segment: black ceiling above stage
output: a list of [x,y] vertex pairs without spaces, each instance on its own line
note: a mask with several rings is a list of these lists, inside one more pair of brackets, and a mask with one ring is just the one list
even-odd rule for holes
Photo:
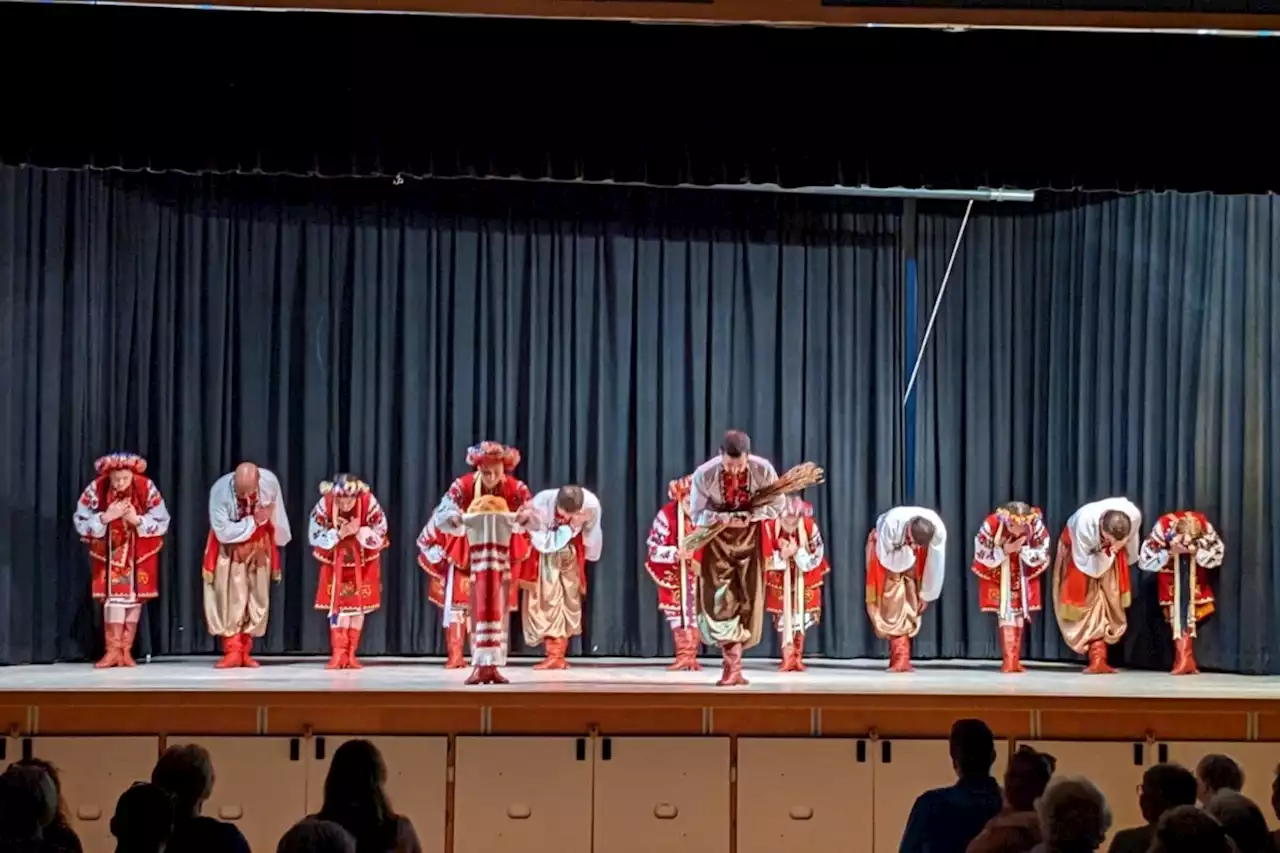
[[1280,76],[1280,39],[832,29],[788,30],[366,15],[232,12],[4,3],[0,8],[0,73],[6,81],[0,112],[0,161],[48,166],[350,174],[512,175],[650,182],[917,185],[953,188],[992,186],[1247,192],[1280,191],[1269,91]]

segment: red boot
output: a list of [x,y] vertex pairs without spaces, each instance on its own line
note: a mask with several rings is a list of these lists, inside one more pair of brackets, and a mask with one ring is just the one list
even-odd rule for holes
[[744,686],[749,684],[748,680],[742,675],[742,643],[733,643],[722,646],[723,663],[722,678],[717,682],[717,686]]
[[533,670],[563,670],[569,668],[565,658],[568,642],[567,638],[546,637],[544,641],[545,656],[544,660],[533,666]]
[[1170,674],[1177,675],[1185,675],[1200,674],[1194,654],[1193,640],[1190,635],[1185,633],[1175,640],[1175,664]]
[[444,666],[445,669],[455,669],[464,668],[467,664],[464,655],[464,649],[466,634],[466,628],[465,623],[456,621],[450,623],[446,629],[447,659]]
[[124,667],[136,667],[136,662],[132,656],[131,652],[133,644],[136,638],[138,623],[127,623],[123,625],[120,647],[120,654],[121,658],[120,665]]
[[890,654],[888,672],[897,673],[908,673],[914,671],[910,657],[910,645],[911,639],[908,635],[889,637]]
[[1089,663],[1083,671],[1084,674],[1112,674],[1118,671],[1107,664],[1107,646],[1105,642],[1100,640],[1095,640],[1088,645],[1087,651]]
[[248,668],[258,668],[261,664],[252,658],[250,653],[253,642],[252,636],[247,633],[241,633],[239,636],[240,666]]
[[240,635],[222,636],[221,641],[223,652],[223,657],[214,664],[216,669],[238,668],[241,664]]
[[350,628],[346,630],[347,636],[347,655],[345,661],[345,668],[356,669],[362,669],[363,665],[358,660],[356,656],[356,651],[358,647],[362,629],[358,628]]
[[478,666],[473,669],[472,673],[465,681],[465,685],[492,684],[508,684],[509,682],[500,672],[497,666]]
[[688,629],[672,628],[672,635],[675,648],[675,660],[666,668],[670,671],[686,671],[690,668],[688,664],[690,655]]
[[325,669],[334,670],[345,668],[347,664],[347,647],[348,641],[347,630],[339,627],[330,627],[330,633],[331,657]]
[[1022,629],[1015,626],[1001,626],[1002,663],[1001,672],[1006,673],[1021,673],[1026,671],[1022,665],[1020,658]]
[[779,672],[792,672],[796,671],[795,658],[795,651],[793,642],[787,640],[783,637],[781,650],[782,654],[778,669]]
[[807,670],[807,668],[803,661],[803,655],[805,636],[805,632],[795,632],[792,644],[794,652],[794,671],[803,672]]
[[688,652],[688,664],[687,669],[690,671],[701,671],[702,667],[698,661],[698,653],[701,642],[700,631],[696,626],[685,629],[687,638]]
[[122,662],[121,648],[123,633],[123,626],[118,623],[108,623],[104,624],[105,655],[95,664],[95,668],[110,668],[120,666]]

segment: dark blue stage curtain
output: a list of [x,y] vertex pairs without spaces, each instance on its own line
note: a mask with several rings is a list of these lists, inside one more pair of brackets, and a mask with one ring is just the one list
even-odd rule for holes
[[[604,556],[590,571],[587,632],[574,654],[653,656],[673,651],[642,563],[650,521],[666,499],[666,484],[707,458],[728,426],[750,430],[758,450],[782,467],[810,458],[829,467],[830,482],[812,491],[834,566],[816,651],[845,656],[876,653],[862,626],[862,536],[877,511],[893,502],[901,439],[896,401],[902,385],[900,209],[693,192],[643,195],[617,191],[394,187],[387,182],[277,182],[264,179],[127,179],[87,173],[0,169],[0,601],[0,662],[82,659],[101,644],[88,594],[88,563],[69,518],[96,456],[119,447],[145,453],[175,519],[161,561],[161,598],[147,609],[141,651],[168,654],[212,651],[201,611],[200,560],[207,530],[207,490],[215,478],[246,457],[280,474],[294,530],[263,650],[318,652],[325,648],[325,619],[313,607],[317,573],[305,542],[318,482],[339,468],[357,472],[370,482],[389,513],[392,546],[383,559],[384,608],[367,623],[368,653],[440,653],[440,613],[428,603],[414,540],[450,479],[464,472],[465,446],[486,437],[514,443],[525,453],[519,473],[536,490],[578,480],[599,493],[603,504]],[[772,635],[757,653],[777,654]]]
[[[1027,209],[975,207],[919,381],[916,497],[938,508],[951,527],[949,576],[940,608],[922,635],[921,652],[951,657],[997,657],[995,620],[977,611],[976,580],[968,571],[973,537],[984,515],[1005,499],[1024,499],[1044,507],[1054,538],[1077,505],[1105,496],[1126,494],[1144,510],[1144,535],[1161,513],[1186,507],[1206,511],[1227,542],[1226,562],[1215,580],[1219,612],[1201,629],[1201,665],[1250,673],[1280,673],[1280,538],[1280,512],[1273,485],[1280,479],[1280,348],[1280,199],[1167,194],[1124,197],[1069,196]],[[1170,636],[1157,605],[1155,578],[1135,571],[1135,594],[1127,635],[1112,660],[1138,666],[1166,667],[1172,656]],[[920,206],[918,219],[921,282],[920,329],[936,296],[964,206]],[[1034,657],[1072,659],[1048,610],[1030,632]]]

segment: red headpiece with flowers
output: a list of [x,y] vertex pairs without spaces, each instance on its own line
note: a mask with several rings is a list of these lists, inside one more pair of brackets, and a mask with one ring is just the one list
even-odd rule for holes
[[99,458],[95,463],[95,469],[98,475],[106,475],[118,470],[127,470],[139,475],[144,474],[147,468],[147,461],[139,455],[131,453],[117,452]]
[[342,473],[337,475],[331,480],[321,482],[318,489],[322,495],[332,494],[343,497],[355,497],[370,491],[370,487],[353,474]]
[[483,441],[468,448],[466,456],[467,466],[477,468],[487,463],[500,462],[506,471],[510,471],[517,467],[521,459],[520,452],[513,447],[509,447],[494,441]]
[[810,518],[813,516],[813,508],[810,503],[796,496],[792,496],[787,498],[782,514],[789,517]]
[[1003,526],[1018,526],[1031,525],[1041,518],[1041,509],[1025,504],[1012,503],[999,507],[996,511],[997,518]]

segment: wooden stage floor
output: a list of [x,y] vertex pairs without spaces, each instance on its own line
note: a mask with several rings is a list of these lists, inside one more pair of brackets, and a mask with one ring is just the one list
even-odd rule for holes
[[710,734],[866,737],[943,737],[956,717],[981,716],[1003,737],[1074,740],[1081,739],[1280,740],[1280,677],[1205,674],[1188,678],[1138,670],[1110,676],[1082,676],[1079,665],[1033,664],[1025,675],[1003,675],[995,662],[951,661],[919,662],[915,673],[888,675],[884,660],[808,661],[807,673],[782,674],[767,660],[747,661],[748,687],[716,688],[720,660],[706,659],[701,673],[667,673],[666,660],[588,659],[560,672],[535,672],[524,658],[505,669],[511,685],[466,687],[467,670],[444,671],[439,659],[370,658],[362,671],[325,671],[323,658],[265,658],[258,670],[214,671],[212,657],[164,659],[126,669],[96,670],[84,663],[0,668],[0,720],[14,736],[69,734],[575,734]]

